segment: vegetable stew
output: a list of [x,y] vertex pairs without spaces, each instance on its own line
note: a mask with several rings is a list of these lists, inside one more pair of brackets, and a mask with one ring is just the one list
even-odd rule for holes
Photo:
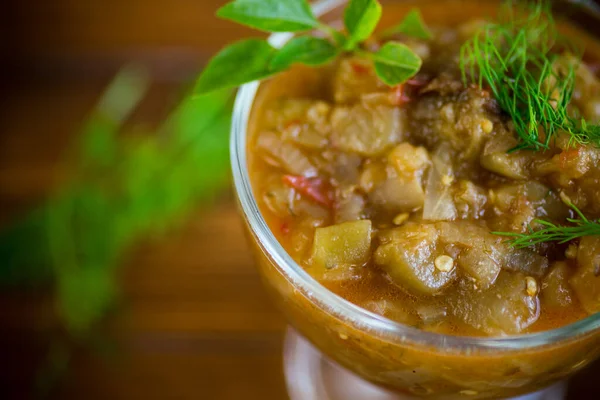
[[[389,38],[404,43],[423,60],[419,72],[404,83],[391,88],[378,78],[372,61],[357,54],[344,55],[322,68],[295,67],[263,84],[255,107],[248,152],[253,190],[263,216],[282,245],[305,270],[327,288],[363,308],[396,321],[430,331],[466,336],[499,336],[553,329],[600,311],[600,236],[592,231],[569,240],[544,240],[534,243],[529,235],[553,225],[562,228],[582,215],[591,222],[600,218],[600,148],[591,141],[577,142],[561,127],[543,149],[522,146],[514,119],[490,84],[478,81],[481,74],[464,67],[464,45],[482,32],[481,9],[466,7],[463,21],[426,20],[430,37],[415,38],[400,32],[377,36],[363,45],[376,52]],[[572,119],[592,124],[600,123],[600,81],[596,75],[595,46],[581,33],[577,38],[588,46],[582,63],[571,50],[552,47],[551,73],[543,84],[569,70],[575,82],[567,109]],[[511,238],[526,238],[519,246]],[[576,29],[559,26],[572,34]],[[550,135],[548,126],[541,135]]]

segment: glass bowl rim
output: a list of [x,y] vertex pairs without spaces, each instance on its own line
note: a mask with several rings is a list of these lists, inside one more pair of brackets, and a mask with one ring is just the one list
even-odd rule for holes
[[[443,348],[446,352],[472,350],[492,351],[531,350],[539,347],[553,345],[592,333],[600,328],[600,312],[575,322],[555,329],[533,333],[496,337],[481,337],[457,336],[431,332],[393,321],[364,309],[335,294],[327,289],[305,271],[284,249],[271,231],[261,213],[252,191],[247,163],[247,135],[249,118],[260,82],[251,82],[240,87],[235,100],[231,130],[230,144],[231,164],[235,191],[243,214],[255,238],[269,257],[278,267],[290,283],[312,302],[316,302],[326,312],[345,322],[355,326],[360,330],[367,331],[391,341],[398,341],[422,346]],[[347,0],[319,0],[313,4],[313,10],[317,16],[321,16],[344,4]],[[278,33],[270,36],[269,41],[274,47],[279,47],[292,37],[292,33]]]

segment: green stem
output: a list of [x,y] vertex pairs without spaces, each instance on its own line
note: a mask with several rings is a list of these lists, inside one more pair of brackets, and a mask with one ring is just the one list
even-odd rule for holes
[[344,34],[333,28],[332,27],[322,23],[319,23],[318,27],[317,28],[331,38],[338,47],[344,47],[345,41],[346,43],[346,38]]

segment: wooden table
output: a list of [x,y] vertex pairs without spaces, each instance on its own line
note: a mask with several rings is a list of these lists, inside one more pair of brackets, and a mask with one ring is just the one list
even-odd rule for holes
[[[266,297],[246,246],[241,225],[229,193],[225,193],[211,209],[199,209],[183,226],[164,237],[150,240],[133,250],[122,269],[123,297],[120,308],[108,318],[102,330],[106,345],[114,351],[87,349],[76,352],[70,368],[55,394],[57,398],[116,399],[158,398],[199,399],[286,399],[281,366],[282,337],[285,323]],[[65,168],[61,156],[77,127],[99,93],[101,86],[77,83],[20,88],[13,92],[0,111],[3,131],[0,140],[0,220],[8,221],[42,199],[63,176]],[[0,300],[0,351],[5,362],[0,377],[0,396],[8,388],[12,398],[23,398],[31,384],[32,375],[48,341],[45,335],[56,329],[52,309],[45,296],[30,292],[3,294]]]
[[[165,237],[150,240],[132,251],[122,268],[123,296],[120,308],[109,317],[102,328],[103,350],[85,349],[76,352],[69,369],[54,395],[58,398],[125,399],[149,398],[210,399],[286,399],[281,366],[282,337],[285,323],[262,292],[230,194],[225,192],[213,209],[199,210],[182,226]],[[251,30],[214,18],[215,10],[226,0],[173,0],[169,2],[150,0],[69,1],[8,0],[0,6],[0,227],[37,205],[65,177],[64,153],[110,76],[123,62],[134,59],[150,66],[159,85],[153,89],[145,106],[146,114],[158,122],[176,100],[171,89],[194,75],[208,56],[229,41],[248,35]],[[26,398],[49,341],[48,333],[56,331],[56,321],[46,293],[30,292],[0,293],[0,398]]]

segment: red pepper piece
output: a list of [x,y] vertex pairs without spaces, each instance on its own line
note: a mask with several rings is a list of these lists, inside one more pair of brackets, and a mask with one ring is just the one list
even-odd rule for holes
[[366,66],[362,65],[358,63],[352,63],[350,64],[355,75],[365,75],[369,72],[369,68]]
[[283,182],[293,188],[301,194],[314,201],[329,208],[333,206],[333,194],[332,189],[328,182],[325,179],[317,177],[313,178],[307,178],[303,176],[287,175],[283,175]]

